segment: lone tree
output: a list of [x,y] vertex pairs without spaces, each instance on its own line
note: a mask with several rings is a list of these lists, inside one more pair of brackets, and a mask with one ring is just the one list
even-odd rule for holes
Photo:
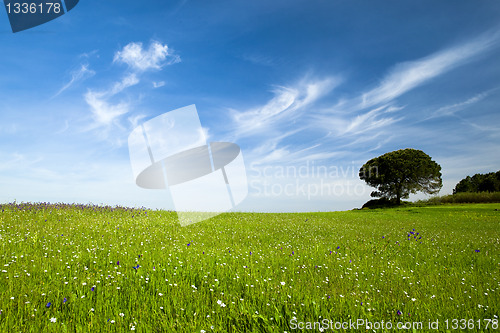
[[402,200],[408,198],[410,193],[414,194],[420,191],[429,194],[435,194],[442,188],[441,169],[439,164],[432,160],[430,156],[419,150],[407,148],[387,153],[376,158],[371,159],[362,166],[359,172],[359,177],[369,185],[376,188],[378,190],[371,193],[371,197],[377,197],[389,199],[395,199],[398,206]]

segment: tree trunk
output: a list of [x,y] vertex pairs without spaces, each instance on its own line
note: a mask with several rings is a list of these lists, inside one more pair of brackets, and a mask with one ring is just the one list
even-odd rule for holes
[[401,203],[401,185],[399,184],[396,189],[396,201],[397,205],[400,205]]

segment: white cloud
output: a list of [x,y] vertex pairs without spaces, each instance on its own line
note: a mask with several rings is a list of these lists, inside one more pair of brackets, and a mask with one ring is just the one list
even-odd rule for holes
[[139,83],[139,80],[135,74],[128,74],[121,81],[115,82],[109,90],[98,92],[99,91],[88,90],[84,97],[87,104],[91,107],[91,111],[95,122],[94,126],[108,125],[112,124],[115,119],[129,112],[130,110],[130,102],[121,102],[115,105],[108,100],[126,89]]
[[241,111],[231,110],[231,116],[236,126],[235,137],[242,137],[255,134],[257,132],[265,130],[274,134],[284,117],[290,121],[292,117],[296,116],[297,111],[305,111],[305,107],[311,105],[322,97],[329,93],[333,88],[339,84],[340,80],[332,78],[328,78],[323,80],[314,80],[308,81],[304,80],[295,86],[287,87],[279,86],[273,92],[275,96],[265,104],[245,111]]
[[274,161],[280,161],[284,157],[289,156],[290,152],[288,147],[284,147],[278,148],[281,142],[285,139],[292,136],[300,131],[300,129],[293,129],[286,132],[278,134],[276,132],[274,136],[268,138],[264,138],[262,143],[254,146],[254,148],[249,151],[245,153],[246,158],[256,164],[261,164],[265,162]]
[[163,66],[175,63],[180,62],[180,57],[170,52],[168,45],[155,41],[153,41],[147,50],[143,48],[143,44],[139,42],[137,43],[133,42],[126,45],[122,50],[115,53],[113,62],[123,63],[127,64],[132,69],[136,71],[143,72],[149,70],[160,70]]
[[[111,87],[105,90],[88,90],[84,97],[85,101],[89,106],[95,123],[89,128],[94,128],[104,126],[108,127],[113,124],[118,125],[117,120],[122,116],[130,112],[131,106],[131,102],[122,101],[115,103],[111,101],[113,97],[140,83],[140,74],[149,70],[160,70],[166,65],[176,63],[180,61],[180,57],[170,52],[168,46],[153,40],[148,49],[144,49],[142,43],[138,43],[132,42],[128,44],[121,50],[116,52],[113,61],[115,63],[126,63],[132,71],[124,75],[122,79],[113,83]],[[129,122],[133,125],[137,125],[137,123],[143,116],[136,117],[129,117]],[[166,83],[162,81],[153,83],[154,89],[162,86]],[[105,129],[106,133],[109,128]]]
[[166,82],[165,84],[165,81],[162,81],[158,82],[153,82],[153,88],[159,88],[165,86]]
[[286,145],[285,141],[296,140],[295,136],[302,132],[306,133],[310,130],[315,131],[312,127],[309,117],[314,112],[310,108],[314,107],[315,103],[330,92],[339,84],[341,80],[331,77],[326,79],[312,80],[306,78],[294,85],[276,87],[273,92],[274,96],[264,104],[242,111],[230,110],[230,115],[233,121],[233,129],[229,134],[227,140],[241,143],[249,140],[253,148],[245,152],[245,159],[251,163],[258,165],[280,163],[296,163],[304,160],[330,158],[333,154],[321,152],[321,148],[313,143],[308,142]]
[[482,100],[487,97],[489,93],[488,92],[484,92],[482,93],[476,94],[476,95],[470,98],[465,101],[441,107],[437,110],[435,111],[431,117],[431,118],[443,116],[447,116],[455,114],[455,113],[464,109],[470,105],[474,104]]
[[244,127],[243,131],[252,131],[254,128],[261,127],[269,122],[269,119],[280,114],[281,113],[286,111],[295,101],[298,95],[298,91],[294,89],[283,87],[279,87],[273,91],[275,95],[275,97],[265,104],[265,105],[242,112],[238,112],[232,109],[232,116],[237,125]]
[[349,133],[354,134],[360,134],[370,130],[379,129],[386,126],[390,125],[399,120],[392,117],[382,116],[384,114],[390,113],[401,110],[403,108],[393,107],[389,107],[385,105],[374,109],[361,115],[355,117],[345,129],[342,133],[344,135]]
[[78,67],[78,69],[71,72],[71,77],[70,81],[63,86],[54,96],[55,97],[59,95],[63,92],[69,88],[74,84],[80,81],[83,81],[95,75],[95,71],[90,69],[89,68],[89,64],[81,64],[79,69]]
[[110,91],[105,94],[112,96],[117,94],[128,88],[133,86],[139,83],[140,82],[136,74],[130,74],[126,76],[120,81],[115,83]]
[[110,125],[116,118],[129,112],[129,103],[122,102],[114,105],[108,102],[106,94],[95,92],[90,90],[84,96],[85,100],[90,107],[96,124],[94,125]]
[[415,61],[407,62],[396,65],[377,87],[363,94],[360,106],[364,108],[368,107],[381,103],[386,103],[419,86],[471,60],[475,57],[486,51],[498,42],[498,34],[486,34],[467,43],[440,51],[429,56]]
[[[364,144],[376,133],[385,133],[387,137],[391,137],[391,126],[402,120],[402,116],[396,116],[397,112],[406,107],[394,106],[396,98],[444,74],[457,67],[465,64],[473,60],[490,49],[498,42],[500,34],[496,33],[487,33],[463,44],[445,49],[415,61],[401,63],[394,66],[382,80],[378,86],[360,95],[350,99],[343,99],[336,105],[313,116],[315,125],[319,128],[330,131],[328,140],[335,141],[343,140],[357,136],[355,141]],[[487,96],[483,92],[463,102],[441,108],[432,116],[451,114],[481,100]],[[377,150],[382,145],[376,144]]]
[[351,138],[356,135],[356,141],[350,141],[349,145],[355,143],[362,143],[374,139],[376,135],[391,125],[401,120],[401,117],[395,117],[394,113],[403,109],[403,107],[388,105],[384,105],[352,117],[351,113],[323,114],[313,116],[315,126],[329,131],[329,140],[337,140],[341,138]]

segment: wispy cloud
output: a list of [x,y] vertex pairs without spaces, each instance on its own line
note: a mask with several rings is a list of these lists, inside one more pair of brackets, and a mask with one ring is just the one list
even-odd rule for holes
[[305,108],[309,106],[330,92],[339,84],[340,80],[333,78],[329,78],[321,80],[304,80],[296,85],[287,87],[283,86],[276,87],[273,91],[274,97],[264,105],[252,108],[245,111],[230,110],[230,114],[235,126],[234,134],[236,138],[248,136],[265,130],[271,132],[276,131],[278,126],[281,126],[281,121],[286,117],[288,122],[295,117],[297,113],[306,111]]
[[88,90],[84,97],[86,102],[90,107],[95,122],[94,126],[106,125],[110,125],[116,118],[129,112],[130,108],[130,103],[124,101],[114,104],[109,101],[112,97],[120,93],[124,90],[139,83],[139,80],[135,74],[129,74],[120,81],[114,83],[112,87],[108,90],[102,91],[98,91]]
[[88,91],[85,95],[85,100],[90,107],[96,123],[96,125],[110,125],[116,118],[129,112],[129,103],[123,102],[116,104],[112,104],[108,102],[105,96],[101,93],[96,93],[92,91]]
[[234,124],[233,130],[230,134],[230,140],[244,143],[251,142],[252,149],[245,151],[246,158],[256,165],[267,165],[277,163],[281,164],[298,163],[302,161],[314,159],[325,159],[333,157],[336,153],[324,152],[324,148],[316,142],[318,138],[313,135],[312,141],[307,140],[301,143],[298,137],[304,135],[308,136],[312,132],[318,133],[311,121],[311,115],[316,113],[317,103],[324,97],[331,93],[335,87],[339,85],[341,81],[339,78],[331,77],[320,79],[311,79],[306,77],[296,84],[284,86],[278,86],[273,90],[274,96],[261,106],[250,108],[244,111],[230,110],[230,115]]
[[[148,49],[144,49],[142,43],[137,43],[133,42],[128,44],[122,49],[116,52],[114,56],[113,63],[124,63],[128,65],[130,70],[120,80],[113,83],[109,89],[99,90],[90,89],[85,93],[84,98],[90,109],[94,122],[90,127],[91,129],[103,126],[108,127],[113,124],[117,124],[117,122],[123,115],[128,114],[131,110],[131,102],[122,100],[118,102],[113,102],[114,97],[119,95],[127,89],[140,83],[140,75],[147,71],[154,70],[160,70],[167,65],[176,63],[180,61],[180,57],[170,52],[168,46],[153,40]],[[143,116],[138,117],[129,117],[129,121],[132,125],[136,125],[137,121]],[[165,83],[155,83],[155,87],[158,87]]]
[[391,113],[403,109],[402,107],[390,107],[387,105],[385,105],[374,109],[361,115],[357,116],[353,119],[350,122],[341,133],[342,135],[351,134],[361,134],[367,131],[378,129],[389,125],[399,120],[399,119],[389,116],[382,116],[382,115]]
[[172,52],[170,52],[168,46],[157,41],[153,41],[147,50],[143,48],[143,44],[139,42],[137,43],[133,42],[128,44],[121,50],[115,53],[114,59],[113,61],[117,63],[125,63],[132,69],[135,71],[142,72],[149,70],[159,70],[166,65],[174,64],[181,61],[180,57]]
[[85,64],[81,64],[79,68],[71,72],[71,79],[53,96],[56,97],[75,84],[75,83],[83,81],[95,75],[95,71],[89,68],[89,64],[87,63],[83,63]]
[[254,64],[266,66],[271,66],[275,63],[274,59],[268,56],[257,54],[245,54],[241,56],[243,60],[250,62]]
[[395,66],[377,87],[363,94],[360,106],[366,108],[382,103],[386,103],[423,84],[455,68],[468,62],[489,49],[498,42],[499,37],[499,33],[488,33],[466,43],[443,50],[421,59],[414,61],[401,63]]
[[13,170],[18,170],[21,168],[26,168],[39,162],[44,158],[38,157],[34,158],[18,152],[15,152],[10,154],[0,154],[0,159],[1,157],[3,162],[0,165],[0,171]]
[[382,132],[390,126],[403,119],[403,116],[396,116],[397,112],[404,109],[403,107],[386,104],[354,116],[350,113],[317,114],[313,116],[315,127],[324,129],[329,132],[327,139],[331,141],[333,140],[346,139],[355,137],[355,141],[349,141],[348,145],[352,145],[355,143],[364,143],[375,138],[375,136]]
[[[324,110],[319,114],[314,115],[316,127],[330,131],[329,140],[338,140],[356,136],[355,142],[365,143],[373,134],[384,132],[390,137],[390,129],[394,124],[403,120],[403,115],[398,116],[398,112],[406,108],[396,105],[397,98],[424,84],[429,83],[434,79],[458,67],[466,64],[474,60],[498,43],[500,34],[489,32],[467,42],[441,50],[423,58],[414,61],[399,63],[389,70],[378,86],[361,94],[348,99],[343,99],[329,109]],[[463,102],[443,107],[434,113],[433,117],[454,113],[472,104],[480,101],[486,97],[488,93],[481,93]],[[375,146],[380,147],[380,143]]]
[[241,112],[235,110],[231,110],[231,114],[234,121],[237,125],[241,134],[248,132],[253,132],[256,128],[261,128],[270,123],[273,117],[276,117],[290,108],[297,98],[299,93],[296,89],[284,87],[278,87],[273,92],[276,96],[262,106]]
[[135,85],[139,83],[140,81],[136,74],[132,73],[127,75],[122,78],[122,80],[115,83],[114,84],[111,89],[108,93],[111,96],[113,96],[119,93],[120,93],[126,89]]
[[153,88],[159,88],[165,86],[166,83],[164,81],[160,81],[158,82],[153,82]]
[[441,107],[433,113],[429,119],[437,117],[454,115],[457,112],[465,109],[471,105],[481,101],[489,95],[489,92],[484,92],[482,93],[476,94],[476,95],[464,101],[450,105],[448,105]]
[[[235,125],[233,140],[244,140],[259,136],[259,145],[247,153],[249,159],[258,164],[280,163],[285,164],[308,160],[339,158],[347,150],[368,154],[390,144],[390,141],[402,134],[408,126],[402,122],[407,116],[400,112],[405,109],[413,109],[413,105],[397,106],[397,98],[417,87],[428,83],[454,69],[476,59],[495,45],[498,41],[499,34],[485,34],[477,38],[459,45],[444,49],[417,60],[397,64],[390,70],[376,87],[339,102],[334,106],[326,109],[319,109],[317,102],[326,97],[332,97],[331,91],[341,82],[335,78],[329,78],[322,80],[302,80],[299,84],[277,87],[273,90],[274,96],[265,104],[242,111],[232,110],[230,114]],[[483,92],[465,101],[441,108],[437,113],[452,113],[482,100],[488,95]],[[397,122],[401,124],[398,128],[394,127]]]

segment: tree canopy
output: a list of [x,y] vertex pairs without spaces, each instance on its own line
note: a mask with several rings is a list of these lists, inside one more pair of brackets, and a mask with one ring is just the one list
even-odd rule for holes
[[423,192],[429,194],[433,194],[438,193],[442,186],[441,172],[441,166],[430,158],[431,157],[420,150],[407,148],[387,153],[378,157],[372,159],[367,162],[360,168],[359,177],[369,185],[378,189],[370,194],[373,197],[377,197],[395,200],[398,205],[402,200],[408,198],[410,193],[414,194],[418,192]]
[[463,179],[458,183],[453,191],[454,194],[462,192],[500,192],[500,171],[483,174],[476,174],[471,177],[469,176]]

